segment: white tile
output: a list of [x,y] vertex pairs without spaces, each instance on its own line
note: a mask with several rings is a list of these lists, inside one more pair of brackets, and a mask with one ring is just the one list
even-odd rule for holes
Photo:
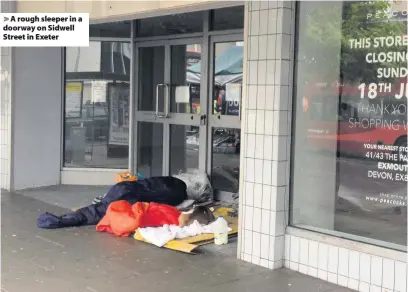
[[288,235],[285,235],[284,238],[285,242],[284,247],[284,259],[286,260],[290,260],[290,244],[292,236]]
[[329,250],[328,265],[328,271],[332,273],[337,274],[338,272],[338,252],[338,247],[334,246],[329,246]]
[[247,133],[255,133],[256,131],[256,119],[257,115],[256,114],[256,110],[248,110],[247,119]]
[[[265,110],[264,119],[265,119],[264,121],[265,125],[264,132],[265,135],[273,135],[273,131],[274,125],[273,126],[274,120],[274,111],[271,111],[267,110],[266,112]],[[272,152],[273,150],[272,148],[271,155],[272,157]]]
[[278,15],[277,13],[277,9],[271,9],[273,10],[269,10],[268,21],[268,34],[272,34],[276,33],[277,29],[277,19]]
[[318,242],[314,241],[309,241],[309,253],[308,258],[309,262],[309,266],[316,268],[318,267]]
[[371,283],[370,282],[371,276],[370,278],[371,270],[371,256],[367,254],[361,253],[360,256],[360,280],[367,283]]
[[264,134],[265,128],[265,111],[263,110],[257,110],[256,113],[256,133],[259,134]]
[[291,43],[291,35],[283,34],[278,34],[277,37],[280,40],[276,43],[279,44],[279,48],[278,46],[277,49],[276,55],[277,59],[283,59],[287,60],[291,59],[291,50],[292,52]]
[[288,133],[287,122],[288,124],[288,116],[287,118],[288,113],[285,111],[274,111],[273,126],[272,134],[275,135],[287,135]]
[[289,110],[289,99],[291,98],[289,95],[289,86],[275,86],[274,97],[274,110],[278,110],[285,111]]
[[381,292],[381,287],[375,285],[371,285],[370,288],[370,292]]
[[251,1],[249,2],[250,6],[250,11],[255,11],[260,10],[260,1],[256,0],[257,1]]
[[272,160],[277,161],[286,161],[287,159],[287,152],[286,154],[287,148],[287,143],[288,137],[286,136],[273,136],[273,143]]
[[285,250],[285,238],[284,236],[280,236],[274,237],[276,236],[270,236],[269,241],[269,260],[274,262],[282,260],[284,256]]
[[348,250],[343,248],[339,248],[339,260],[338,271],[339,275],[345,276],[346,277],[348,276],[349,258],[349,252]]
[[328,282],[332,283],[337,284],[337,275],[336,273],[332,273],[328,272]]
[[406,292],[407,290],[407,264],[402,262],[395,262],[395,288],[394,286],[395,291],[402,292]]
[[292,237],[291,239],[290,252],[290,261],[293,262],[299,263],[299,259],[300,243],[300,238],[296,237]]
[[374,256],[372,256],[371,259],[371,284],[374,285],[381,287],[382,283],[382,258]]
[[328,275],[327,271],[319,270],[318,271],[318,278],[323,279],[321,280],[327,281]]
[[276,30],[279,33],[290,34],[291,32],[291,26],[293,25],[292,20],[292,15],[291,10],[285,9],[278,9],[277,12],[277,20],[278,18]]
[[267,61],[265,60],[262,60],[258,61],[258,84],[262,85],[266,84],[267,76]]
[[269,238],[270,236],[266,234],[261,234],[261,258],[265,259],[269,259],[269,251],[270,253],[269,246]]
[[258,208],[254,208],[253,217],[253,228],[252,230],[257,232],[261,232],[261,227],[262,213],[262,209]]
[[267,47],[266,58],[269,60],[275,60],[276,58],[276,35],[272,34],[273,35],[268,35],[267,39],[266,40],[268,48]]
[[276,67],[275,74],[275,84],[285,85],[289,85],[290,75],[291,70],[290,69],[290,62],[286,60],[277,60],[275,64],[275,69]]
[[[273,136],[269,135],[265,135],[264,138],[264,160],[272,160],[273,144]],[[267,123],[266,126],[267,127],[268,127]]]
[[251,36],[255,35],[259,35],[259,31],[260,19],[259,17],[260,15],[259,11],[254,11],[250,13],[250,22],[251,20],[250,27],[250,34]]
[[246,137],[247,141],[246,148],[246,156],[244,157],[254,158],[255,156],[255,149],[256,143],[255,145],[256,140],[255,138],[255,134],[247,134]]
[[254,185],[253,195],[254,199],[253,206],[259,208],[261,208],[262,202],[263,193],[263,189],[262,184],[256,183]]
[[328,269],[328,245],[323,243],[319,243],[318,250],[318,269],[321,270],[327,271]]
[[265,109],[268,110],[274,110],[274,104],[275,104],[274,100],[274,96],[275,86],[273,85],[266,85],[265,102]]
[[314,277],[316,277],[317,279],[318,275],[318,270],[315,268],[309,266],[308,269],[308,275]]
[[259,265],[260,265],[260,258],[256,256],[252,255],[252,259],[251,260],[252,264]]
[[245,230],[244,233],[245,238],[244,243],[244,253],[247,254],[252,254],[252,233],[254,232],[247,230]]
[[299,264],[294,262],[290,261],[290,263],[289,267],[291,270],[298,271],[299,269]]
[[[262,202],[262,208],[267,210],[271,210],[271,197],[272,187],[269,185],[263,185]],[[265,164],[265,161],[264,162]]]
[[359,288],[359,281],[354,279],[349,278],[348,281],[348,288],[355,290],[358,290]]
[[257,232],[253,232],[252,255],[257,257],[260,258],[261,254],[261,234]]
[[307,274],[308,272],[308,266],[301,264],[299,264],[299,272],[303,274]]
[[395,280],[394,272],[395,264],[393,260],[387,259],[383,259],[382,278],[382,287],[388,289],[393,290],[394,288],[394,278]]
[[274,9],[278,8],[278,1],[269,1],[269,9]]
[[263,10],[261,11],[260,12],[260,23],[259,34],[262,35],[266,35],[268,32],[268,26],[264,24],[268,19],[268,10]]
[[360,282],[359,284],[359,288],[358,291],[363,292],[370,292],[370,285],[368,283],[364,282]]
[[267,64],[266,73],[267,71],[266,78],[266,84],[268,85],[272,85],[276,84],[275,78],[276,72],[276,61],[274,60],[269,60],[268,59]]
[[245,182],[245,205],[249,206],[253,206],[254,200],[254,184],[255,183]]
[[251,263],[252,258],[251,255],[247,254],[244,254],[243,260],[247,262]]
[[271,215],[270,223],[271,221],[270,230],[270,235],[279,236],[284,235],[285,231],[284,212],[282,211],[277,212],[271,211]]
[[265,105],[266,90],[266,86],[264,85],[260,85],[258,86],[257,95],[257,109],[264,110],[266,106]]
[[247,85],[247,104],[247,109],[249,109],[253,110],[257,108],[257,85]]
[[281,211],[285,210],[285,205],[284,207],[285,201],[285,193],[286,187],[282,186],[276,187],[278,186],[272,186],[271,191],[271,207],[270,205],[271,210],[276,211]]
[[360,253],[356,251],[350,251],[349,254],[349,278],[357,280],[361,279],[360,278],[360,263],[359,265],[360,259]]
[[348,286],[348,278],[344,276],[340,275],[338,275],[338,282],[337,284],[341,286],[346,287]]
[[258,58],[261,60],[266,60],[267,58],[268,40],[268,36],[266,35],[263,35],[259,36],[259,53]]
[[248,61],[248,84],[254,85],[258,84],[258,61]]
[[260,9],[262,10],[266,10],[269,8],[269,4],[268,2],[270,1],[260,1]]
[[268,160],[264,160],[263,163],[263,184],[266,185],[271,185],[272,183],[272,161]]
[[266,234],[270,233],[269,232],[270,226],[269,227],[270,221],[270,215],[271,211],[270,210],[266,210],[262,209],[261,212],[262,213],[261,220],[261,233]]
[[255,160],[251,158],[246,158],[246,176],[245,180],[248,182],[254,182],[255,172]]
[[256,159],[263,159],[264,153],[264,135],[255,135],[255,154],[254,154]]
[[[269,261],[269,268],[272,269],[279,269],[283,267],[283,261],[281,260],[279,261]],[[288,268],[289,264],[288,262],[286,268],[287,266]]]
[[265,259],[262,259],[261,257],[260,262],[260,266],[267,268],[269,268],[269,261]]
[[287,184],[286,177],[286,166],[287,162],[285,161],[272,161],[272,186],[284,186]]
[[300,244],[299,259],[299,263],[307,266],[308,265],[308,261],[309,245],[308,240],[303,238],[300,238]]
[[258,60],[258,55],[259,51],[258,47],[259,41],[259,37],[257,36],[250,36],[249,39],[249,60]]
[[[260,184],[262,184],[263,178],[263,160],[259,159],[255,159],[254,162],[254,182]],[[262,203],[260,202],[259,202],[260,204]]]
[[248,230],[253,230],[253,217],[254,209],[253,207],[245,206],[245,215],[244,219],[245,223],[244,228]]

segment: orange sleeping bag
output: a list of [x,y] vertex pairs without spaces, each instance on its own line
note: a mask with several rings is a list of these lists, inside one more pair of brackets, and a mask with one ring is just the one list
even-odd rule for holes
[[100,232],[107,232],[112,233],[118,236],[128,236],[138,228],[141,227],[158,227],[166,224],[171,225],[178,225],[178,219],[181,213],[177,208],[168,205],[153,203],[148,203],[138,202],[132,205],[126,201],[123,200],[117,201],[110,204],[105,215],[97,225],[96,230]]

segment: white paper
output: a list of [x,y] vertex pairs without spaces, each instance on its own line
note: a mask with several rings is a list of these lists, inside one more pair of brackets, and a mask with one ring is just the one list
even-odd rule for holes
[[226,85],[226,93],[225,100],[228,101],[239,102],[241,98],[241,84],[237,83],[229,83],[227,84]]
[[67,82],[66,87],[66,94],[65,115],[67,117],[77,118],[81,117],[81,106],[82,100],[83,86],[82,82]]
[[175,95],[175,99],[176,103],[189,103],[190,101],[190,87],[188,86],[177,86],[176,88]]
[[107,85],[105,81],[92,81],[92,102],[106,102],[106,94]]

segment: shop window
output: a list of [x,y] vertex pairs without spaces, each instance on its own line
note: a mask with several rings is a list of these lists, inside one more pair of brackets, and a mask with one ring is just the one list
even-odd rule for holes
[[406,5],[397,1],[380,1],[313,2],[303,1],[298,3],[297,58],[294,122],[292,169],[291,225],[302,228],[402,250],[406,250],[407,240],[407,163],[408,159],[407,136],[407,34]]
[[139,20],[137,25],[138,29],[137,36],[140,37],[161,36],[181,34],[203,32],[203,12],[191,12],[193,13],[177,14],[143,19]]
[[124,21],[122,22],[115,22],[96,24],[91,24],[89,28],[89,31],[90,37],[115,37],[130,38],[131,36],[131,26],[132,22],[130,21]]
[[244,6],[239,6],[235,7],[231,7],[214,10],[211,13],[211,29],[216,31],[221,30],[240,29],[244,29]]
[[64,167],[71,167],[123,168],[128,168],[129,116],[129,73],[131,55],[129,43],[115,42],[99,42],[91,41],[88,48],[66,48],[65,99],[64,138]]

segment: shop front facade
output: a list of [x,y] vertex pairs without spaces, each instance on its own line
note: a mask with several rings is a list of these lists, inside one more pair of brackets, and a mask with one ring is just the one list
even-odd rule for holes
[[[303,2],[273,1],[172,3],[171,8],[158,1],[151,9],[131,4],[125,11],[116,3],[96,10],[93,4],[50,6],[44,12],[91,12],[90,46],[85,48],[26,48],[2,49],[2,188],[14,190],[60,184],[111,185],[118,171],[128,169],[149,176],[173,175],[193,168],[208,173],[218,199],[231,200],[239,193],[239,237],[237,258],[272,269],[284,267],[360,291],[407,291],[407,44],[407,3],[395,1],[307,1]],[[32,12],[34,8],[25,2],[1,8],[21,12]]]

